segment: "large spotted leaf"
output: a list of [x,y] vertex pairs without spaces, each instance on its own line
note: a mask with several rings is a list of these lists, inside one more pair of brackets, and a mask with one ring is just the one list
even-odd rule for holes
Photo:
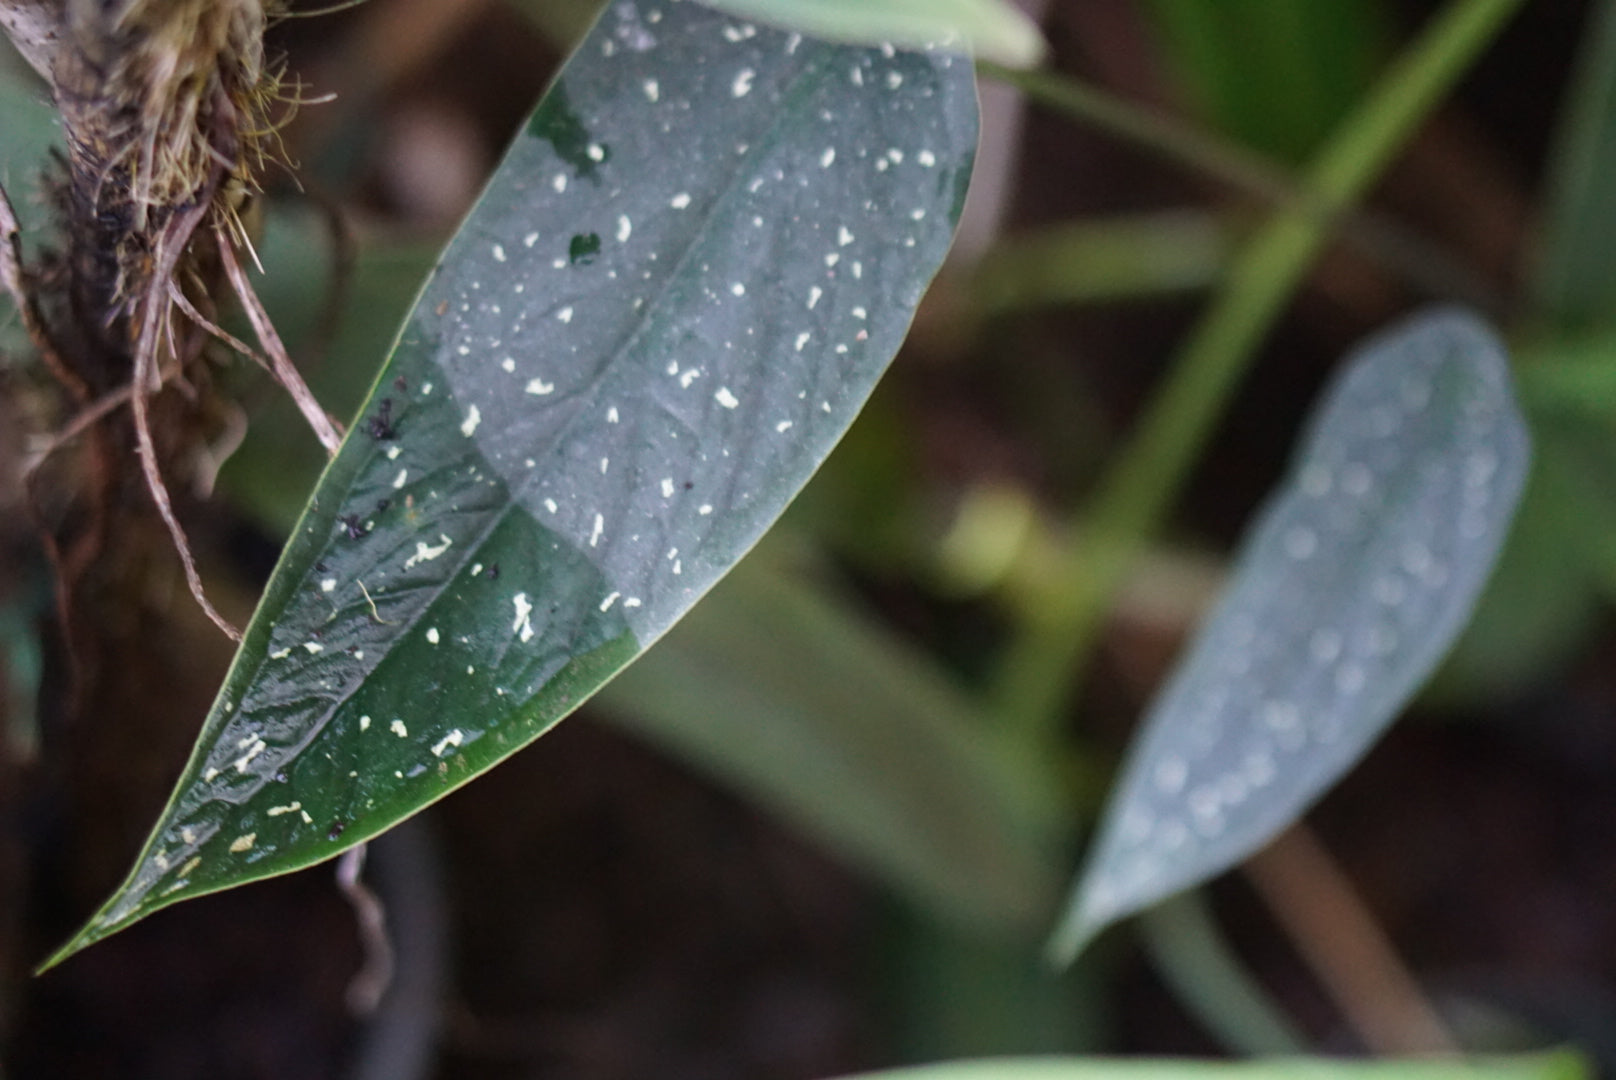
[[172,799],[126,883],[57,959],[171,902],[312,864],[378,833],[500,761],[557,722],[654,641],[756,542],[841,436],[901,342],[920,295],[945,253],[968,179],[977,131],[971,64],[958,56],[839,46],[752,26],[681,0],[615,0],[558,78],[430,279],[349,437],[324,475],[288,546]]
[[1418,318],[1366,344],[1348,363],[1322,400],[1287,480],[1246,537],[1228,589],[1151,708],[1109,806],[1092,854],[1052,950],[1065,959],[1109,922],[1213,876],[1247,856],[1291,822],[1359,759],[1424,682],[1465,624],[1507,533],[1528,472],[1529,437],[1515,402],[1506,356],[1493,334],[1467,314],[1439,313]]

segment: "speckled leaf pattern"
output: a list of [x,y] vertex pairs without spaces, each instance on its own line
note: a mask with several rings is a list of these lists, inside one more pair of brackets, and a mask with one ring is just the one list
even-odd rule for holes
[[944,257],[968,180],[977,133],[974,76],[964,57],[839,46],[752,26],[686,0],[614,0],[550,90],[428,283],[352,432],[322,479],[280,563],[173,798],[127,882],[59,957],[174,901],[309,865],[379,833],[507,756],[556,723],[665,631],[760,537],[841,436],[899,346],[924,288]]
[[1283,829],[1361,757],[1431,673],[1462,628],[1495,561],[1522,491],[1530,454],[1528,434],[1516,406],[1505,352],[1492,334],[1468,314],[1446,311],[1424,315],[1371,341],[1350,359],[1323,398],[1290,473],[1245,540],[1228,589],[1149,710],[1052,951],[1067,959],[1104,925],[1233,866]]

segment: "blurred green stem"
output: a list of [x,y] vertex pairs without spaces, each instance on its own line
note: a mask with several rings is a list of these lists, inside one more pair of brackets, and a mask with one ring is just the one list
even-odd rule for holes
[[1206,210],[1170,210],[1062,223],[1021,232],[994,245],[976,264],[970,289],[980,316],[992,318],[1049,305],[1092,304],[1209,289],[1219,278],[1245,232],[1231,216]]
[[1487,282],[1445,251],[1379,214],[1353,207],[1352,200],[1333,199],[1318,184],[1301,181],[1289,169],[1252,150],[1145,106],[1141,106],[1057,72],[1012,70],[984,62],[978,64],[979,73],[1014,86],[1029,99],[1219,181],[1266,204],[1286,208],[1311,221],[1322,230],[1337,233],[1343,242],[1428,294],[1458,299],[1494,311],[1501,303]]
[[1062,74],[1045,70],[1015,70],[988,62],[978,62],[978,73],[1015,87],[1029,99],[1134,144],[1139,145],[1268,202],[1308,206],[1314,214],[1329,212],[1326,204],[1309,189],[1296,183],[1285,169],[1235,143]]
[[1558,334],[1587,330],[1609,321],[1616,302],[1616,251],[1616,189],[1608,180],[1616,164],[1616,0],[1604,0],[1590,9],[1581,49],[1550,156],[1549,178],[1540,246],[1529,283],[1534,319]]
[[1242,250],[1212,302],[1182,348],[1133,435],[1081,517],[1088,527],[1071,531],[1084,539],[1068,553],[1062,576],[1049,582],[1046,609],[1029,617],[1008,650],[999,673],[997,703],[1002,717],[1034,745],[1050,741],[1076,691],[1076,676],[1088,656],[1117,588],[1134,560],[1160,526],[1262,340],[1330,236],[1330,219],[1360,198],[1458,78],[1483,51],[1524,0],[1455,0],[1424,29],[1327,145],[1307,172],[1308,205],[1284,205]]
[[1245,968],[1222,934],[1201,891],[1192,890],[1168,899],[1142,913],[1138,921],[1142,942],[1155,968],[1177,998],[1230,1052],[1248,1056],[1298,1055],[1307,1052],[1307,1044],[1281,1008]]

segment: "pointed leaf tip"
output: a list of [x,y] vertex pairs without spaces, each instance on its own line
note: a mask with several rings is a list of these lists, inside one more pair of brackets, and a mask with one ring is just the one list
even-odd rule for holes
[[1094,935],[1113,921],[1230,868],[1292,822],[1363,755],[1430,675],[1468,619],[1506,536],[1524,485],[1530,454],[1529,434],[1515,402],[1505,350],[1488,328],[1465,313],[1446,311],[1420,316],[1370,341],[1350,358],[1320,401],[1287,478],[1243,540],[1228,587],[1146,714],[1063,922],[1049,945],[1051,959],[1068,964]]

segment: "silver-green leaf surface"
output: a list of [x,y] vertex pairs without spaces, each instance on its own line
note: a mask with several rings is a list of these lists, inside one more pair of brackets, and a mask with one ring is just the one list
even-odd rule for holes
[[1445,312],[1419,317],[1367,343],[1347,363],[1321,401],[1290,473],[1243,543],[1230,585],[1149,711],[1052,951],[1066,959],[1105,924],[1228,869],[1288,825],[1363,755],[1431,673],[1464,625],[1497,557],[1524,485],[1530,454],[1528,433],[1515,403],[1506,354],[1492,333],[1468,314]]
[[435,271],[342,449],[325,473],[276,571],[180,783],[128,881],[58,958],[171,902],[319,862],[389,827],[502,759],[556,723],[666,630],[761,536],[838,440],[900,344],[921,294],[945,254],[968,180],[976,138],[975,79],[964,57],[837,46],[749,25],[685,0],[619,0],[610,4],[548,93]]

